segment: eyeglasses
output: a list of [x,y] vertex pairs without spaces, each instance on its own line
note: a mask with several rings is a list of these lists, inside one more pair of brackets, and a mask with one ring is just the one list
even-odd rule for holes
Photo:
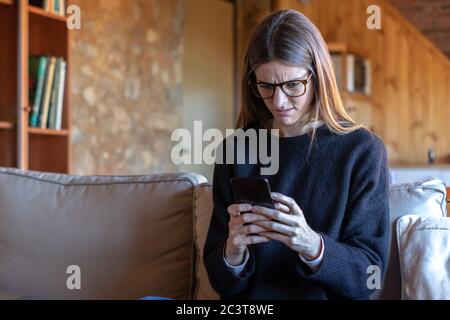
[[257,83],[253,83],[249,82],[253,92],[257,97],[264,99],[270,99],[274,97],[276,87],[280,86],[283,92],[289,97],[299,97],[305,94],[306,90],[307,83],[310,78],[312,74],[311,72],[307,78],[308,79],[302,80],[298,79],[296,80],[292,80],[276,84],[261,82]]

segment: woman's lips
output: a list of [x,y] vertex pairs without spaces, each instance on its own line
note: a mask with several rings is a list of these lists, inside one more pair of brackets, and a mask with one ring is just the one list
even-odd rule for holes
[[275,113],[281,116],[289,116],[292,112],[294,109],[295,108],[292,108],[288,109],[274,109]]

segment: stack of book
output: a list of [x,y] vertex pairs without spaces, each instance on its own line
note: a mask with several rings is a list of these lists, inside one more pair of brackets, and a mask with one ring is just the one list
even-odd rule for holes
[[29,127],[46,128],[58,130],[62,130],[62,118],[64,94],[64,89],[66,69],[66,63],[63,58],[47,56],[32,56],[29,60],[29,99],[31,107],[29,118]]
[[65,16],[66,6],[66,1],[64,0],[29,0],[30,5],[38,7],[43,9],[46,11],[56,14],[56,15]]
[[347,59],[347,87],[349,92],[358,92],[367,95],[371,95],[371,68],[369,60],[352,54],[348,54]]
[[334,68],[339,89],[348,91],[349,92],[358,92],[365,95],[371,95],[371,65],[369,60],[353,54],[333,53],[331,55]]

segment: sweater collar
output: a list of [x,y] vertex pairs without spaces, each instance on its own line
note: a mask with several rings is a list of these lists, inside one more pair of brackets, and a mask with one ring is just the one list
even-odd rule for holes
[[299,135],[302,135],[307,133],[312,130],[321,126],[325,123],[323,122],[325,121],[319,120],[315,121],[312,121],[306,124],[301,130]]
[[303,126],[300,131],[297,135],[289,137],[280,137],[280,136],[278,137],[282,139],[289,138],[287,139],[292,138],[298,137],[310,132],[314,129],[319,127],[323,125],[326,122],[319,120],[315,121],[313,120]]

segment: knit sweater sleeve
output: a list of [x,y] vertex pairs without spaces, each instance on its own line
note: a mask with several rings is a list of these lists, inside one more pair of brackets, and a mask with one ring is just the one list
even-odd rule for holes
[[367,281],[371,273],[367,273],[369,266],[378,266],[381,272],[381,279],[384,272],[387,258],[389,235],[389,208],[388,201],[389,183],[386,150],[382,141],[375,137],[364,150],[360,152],[352,167],[348,195],[347,206],[341,228],[339,239],[334,239],[322,233],[324,244],[324,253],[322,263],[318,271],[313,272],[301,262],[296,266],[299,273],[303,277],[320,283],[336,293],[345,297],[357,299],[366,298],[373,293],[373,289],[369,289]]
[[236,297],[247,288],[249,280],[255,269],[255,264],[254,257],[251,250],[249,250],[249,259],[242,273],[237,274],[229,267],[226,264],[223,253],[224,246],[228,238],[229,229],[228,231],[229,215],[226,208],[233,202],[229,180],[231,177],[231,166],[223,164],[216,164],[214,169],[213,190],[213,199],[214,207],[204,248],[204,262],[211,285],[218,292],[222,298]]

